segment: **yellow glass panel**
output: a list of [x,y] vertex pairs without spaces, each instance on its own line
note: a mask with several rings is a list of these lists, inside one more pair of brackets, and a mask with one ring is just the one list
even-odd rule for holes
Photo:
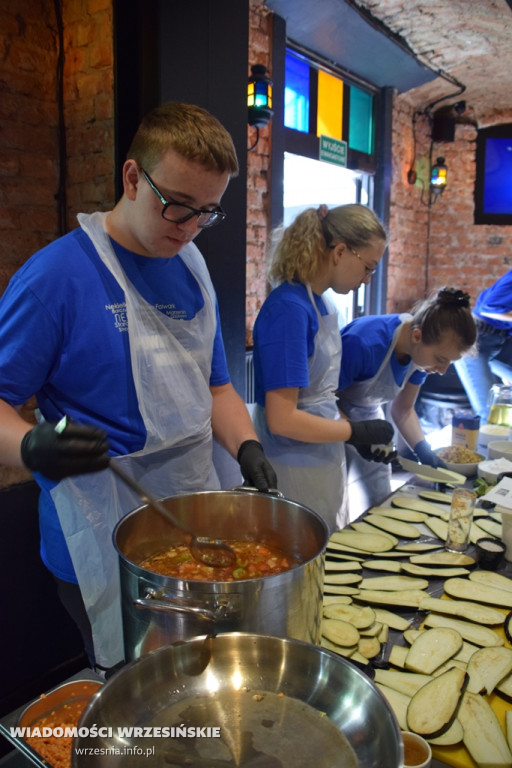
[[343,81],[319,69],[318,74],[318,99],[317,122],[317,136],[325,135],[335,139],[342,139],[343,94]]

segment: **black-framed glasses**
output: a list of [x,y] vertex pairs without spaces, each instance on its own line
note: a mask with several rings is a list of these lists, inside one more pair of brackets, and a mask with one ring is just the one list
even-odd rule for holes
[[194,216],[197,216],[197,226],[200,228],[210,228],[220,223],[226,218],[227,214],[219,207],[212,210],[196,209],[191,206],[185,204],[167,200],[158,189],[147,172],[142,168],[140,169],[147,182],[162,204],[163,208],[160,215],[166,220],[175,223],[183,223],[189,220]]

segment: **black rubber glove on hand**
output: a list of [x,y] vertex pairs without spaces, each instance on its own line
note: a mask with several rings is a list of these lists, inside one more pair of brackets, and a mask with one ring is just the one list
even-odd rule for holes
[[277,488],[277,476],[272,466],[265,456],[261,444],[255,440],[247,440],[242,443],[239,449],[237,457],[245,481],[251,486],[256,488],[261,491],[266,491]]
[[354,446],[362,457],[367,460],[384,461],[389,457],[379,457],[386,452],[382,451],[376,451],[372,452],[371,446],[380,444],[387,445],[392,441],[394,432],[393,426],[385,420],[381,419],[374,419],[355,422],[350,422],[352,429],[352,435],[346,442]]
[[422,439],[414,448],[414,451],[420,463],[429,465],[435,468],[446,468],[446,463],[434,453],[426,439]]
[[54,481],[59,481],[68,476],[95,472],[105,469],[109,464],[107,436],[105,432],[99,428],[81,425],[70,421],[61,432],[57,431],[55,423],[43,422],[26,433],[21,442],[21,456],[24,464],[29,470],[39,472]]

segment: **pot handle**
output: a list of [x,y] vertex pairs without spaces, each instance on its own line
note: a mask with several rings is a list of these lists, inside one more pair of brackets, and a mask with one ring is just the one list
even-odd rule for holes
[[225,617],[228,605],[222,603],[218,603],[211,609],[200,605],[196,605],[185,603],[176,603],[167,598],[163,599],[153,591],[149,589],[144,598],[138,598],[134,600],[135,607],[142,610],[146,609],[163,612],[170,612],[191,613],[199,617],[213,621],[217,621]]
[[270,495],[275,496],[279,498],[284,498],[284,494],[276,488],[271,488],[266,491],[261,491],[255,487],[247,486],[244,485],[240,486],[232,487],[231,491],[236,492],[255,492],[261,494]]

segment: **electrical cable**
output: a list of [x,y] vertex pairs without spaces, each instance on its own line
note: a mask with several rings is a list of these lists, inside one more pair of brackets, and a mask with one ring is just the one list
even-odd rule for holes
[[54,0],[54,6],[56,19],[58,48],[56,76],[58,115],[58,154],[59,168],[58,189],[55,197],[58,208],[58,233],[61,237],[68,231],[67,224],[67,190],[66,186],[67,174],[67,158],[66,131],[64,109],[64,66],[65,62],[62,8],[61,0]]

